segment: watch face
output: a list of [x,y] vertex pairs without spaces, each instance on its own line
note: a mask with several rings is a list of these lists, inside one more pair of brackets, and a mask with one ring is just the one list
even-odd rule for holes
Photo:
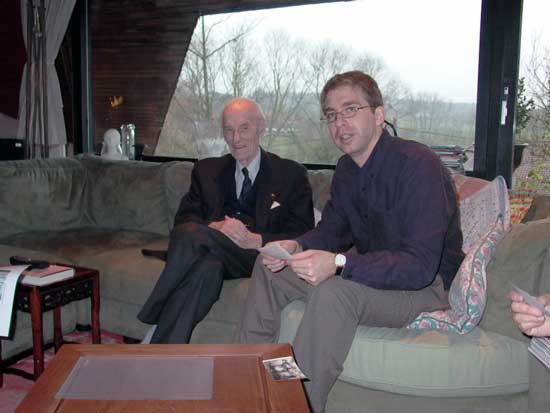
[[335,264],[337,267],[341,267],[345,266],[346,262],[346,257],[342,254],[337,254],[335,257]]

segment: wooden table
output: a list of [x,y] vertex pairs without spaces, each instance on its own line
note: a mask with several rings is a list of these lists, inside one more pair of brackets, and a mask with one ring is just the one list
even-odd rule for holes
[[34,370],[32,374],[8,366],[16,362],[27,354],[23,354],[19,357],[15,356],[8,361],[2,361],[1,354],[1,340],[0,344],[0,388],[3,382],[2,373],[16,374],[29,379],[37,380],[44,370],[43,314],[45,311],[53,310],[54,343],[56,353],[63,343],[61,323],[61,307],[71,302],[91,297],[91,309],[92,341],[95,345],[100,343],[100,332],[99,309],[100,305],[99,288],[99,274],[98,270],[79,267],[75,267],[75,275],[71,278],[46,285],[38,286],[19,284],[17,288],[14,306],[16,310],[31,313]]
[[[60,413],[75,412],[83,413],[98,412],[184,412],[188,413],[225,412],[253,413],[284,412],[292,413],[309,412],[308,406],[301,381],[274,381],[264,368],[261,360],[292,355],[290,344],[269,344],[247,345],[232,344],[194,345],[129,345],[121,344],[99,345],[77,345],[63,346],[51,362],[46,370],[17,408],[15,412],[56,412]],[[213,395],[211,400],[80,400],[56,399],[55,396],[76,363],[81,356],[95,356],[102,357],[168,357],[197,356],[212,357],[214,362],[213,377]]]

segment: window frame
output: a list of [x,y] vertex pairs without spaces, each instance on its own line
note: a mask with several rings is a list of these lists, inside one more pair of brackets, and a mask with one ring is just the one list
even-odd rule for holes
[[[473,176],[491,180],[498,175],[502,175],[511,187],[517,84],[518,80],[523,0],[482,0],[480,22],[480,34],[477,99],[476,104],[475,149]],[[79,56],[80,64],[80,75],[78,92],[80,117],[80,142],[75,143],[75,152],[93,152],[94,119],[93,119],[90,88],[92,68],[89,16],[89,9],[94,1],[78,0],[77,12],[80,13],[81,33]],[[204,6],[186,6],[196,13],[197,19],[202,14],[211,14],[289,6],[301,4],[314,4],[331,2],[332,0],[252,2],[244,7],[241,2],[232,1]],[[178,160],[183,158],[160,157],[148,155],[145,159],[152,161]],[[314,169],[334,168],[334,165],[307,164],[307,167]],[[504,106],[508,112],[503,125],[500,121]]]

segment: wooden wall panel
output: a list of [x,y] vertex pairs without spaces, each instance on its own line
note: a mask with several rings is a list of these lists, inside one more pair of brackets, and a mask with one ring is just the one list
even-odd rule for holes
[[[98,147],[107,128],[119,128],[122,123],[134,123],[136,127],[136,141],[150,146],[144,152],[150,155],[157,143],[168,107],[173,94],[185,55],[199,15],[206,14],[327,2],[331,0],[278,0],[273,1],[261,0],[222,0],[195,1],[191,0],[90,0],[90,12],[92,59],[92,86],[94,126],[94,141]],[[113,96],[123,96],[125,102],[115,110],[111,109],[108,98]]]
[[[91,24],[92,62],[92,86],[94,125],[94,142],[100,143],[105,130],[109,128],[119,128],[122,123],[132,123],[136,125],[136,141],[147,145],[152,148],[156,145],[168,106],[177,82],[186,51],[197,20],[197,14],[178,6],[174,3],[158,5],[151,1],[109,0],[92,2],[90,14]],[[116,109],[111,108],[109,98],[113,96],[122,96],[125,102]]]

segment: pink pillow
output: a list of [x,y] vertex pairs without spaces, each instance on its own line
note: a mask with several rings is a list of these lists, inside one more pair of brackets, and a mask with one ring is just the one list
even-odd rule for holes
[[484,187],[490,183],[490,181],[478,178],[472,177],[468,177],[464,175],[460,174],[453,174],[452,176],[455,186],[459,201],[467,198]]

